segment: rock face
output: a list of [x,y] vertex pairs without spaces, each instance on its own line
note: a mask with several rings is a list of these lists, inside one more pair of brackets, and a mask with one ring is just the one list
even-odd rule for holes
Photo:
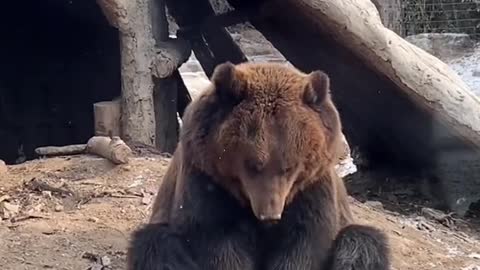
[[409,36],[405,38],[409,42],[419,47],[442,60],[447,60],[452,58],[459,57],[465,55],[465,53],[472,52],[474,48],[474,43],[469,35],[465,34],[451,33],[424,33],[426,34],[421,34]]

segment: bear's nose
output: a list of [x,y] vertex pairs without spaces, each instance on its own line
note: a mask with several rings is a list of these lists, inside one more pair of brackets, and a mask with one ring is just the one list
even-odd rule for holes
[[268,215],[260,215],[259,217],[262,222],[273,222],[277,221],[281,219],[281,214],[272,214]]

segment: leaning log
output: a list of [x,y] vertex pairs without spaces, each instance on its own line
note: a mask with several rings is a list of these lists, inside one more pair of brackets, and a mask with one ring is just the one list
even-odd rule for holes
[[476,179],[480,174],[479,164],[480,148],[480,101],[459,77],[445,63],[410,43],[383,26],[375,6],[368,0],[286,0],[282,1],[228,0],[237,9],[247,4],[258,4],[258,14],[250,18],[253,25],[294,65],[307,72],[316,69],[325,70],[332,78],[333,95],[341,114],[349,141],[360,148],[375,165],[407,168],[416,172],[428,170],[444,180],[442,184],[455,186],[457,192],[447,199],[454,210],[462,214],[472,201],[478,199],[479,190],[470,179]]

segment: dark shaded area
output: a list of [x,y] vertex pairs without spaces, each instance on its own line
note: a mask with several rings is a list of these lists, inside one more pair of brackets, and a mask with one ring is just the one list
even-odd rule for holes
[[93,111],[93,103],[104,100],[109,100],[119,95],[121,86],[119,43],[117,30],[109,25],[94,0],[51,0],[43,1],[30,0],[26,1],[6,1],[0,10],[0,32],[3,38],[0,44],[0,103],[0,159],[12,164],[18,156],[18,148],[22,145],[27,159],[34,158],[34,149],[39,146],[84,143],[94,134]]

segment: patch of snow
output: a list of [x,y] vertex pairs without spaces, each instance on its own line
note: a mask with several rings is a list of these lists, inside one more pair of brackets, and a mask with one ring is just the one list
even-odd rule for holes
[[480,96],[480,44],[478,44],[475,49],[473,53],[468,54],[462,57],[451,60],[446,63],[464,80],[464,81],[477,96]]

